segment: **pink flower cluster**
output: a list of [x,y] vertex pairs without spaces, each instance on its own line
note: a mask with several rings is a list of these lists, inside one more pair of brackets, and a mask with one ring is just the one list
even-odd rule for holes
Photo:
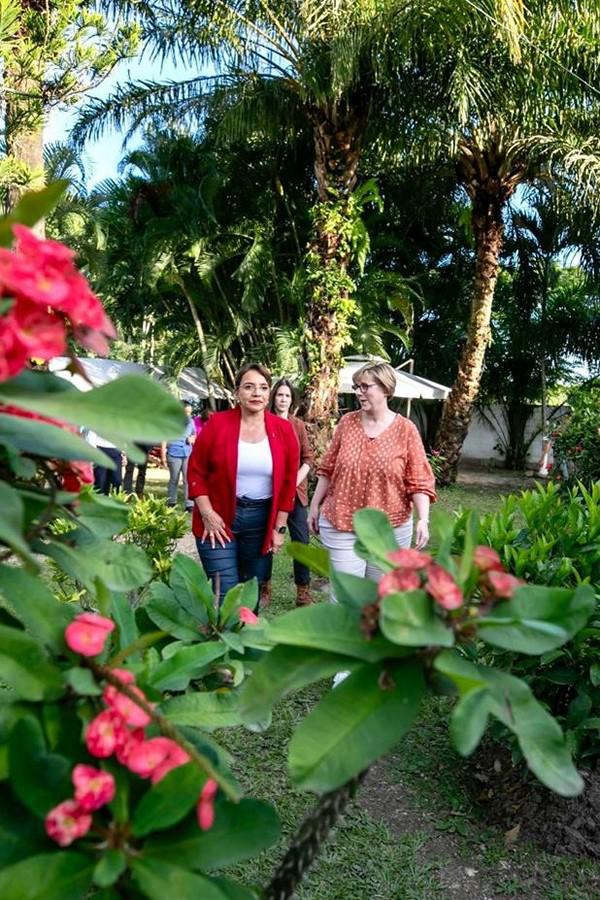
[[239,608],[238,614],[240,622],[244,624],[256,624],[260,621],[257,615],[249,608],[244,606]]
[[[454,577],[427,554],[413,549],[402,548],[388,554],[388,559],[398,566],[394,570],[385,574],[380,580],[378,589],[379,597],[383,597],[390,593],[415,590],[423,588],[435,601],[438,605],[447,610],[458,609],[464,602],[464,596]],[[506,572],[497,553],[489,547],[479,545],[474,552],[474,563],[481,573],[479,583],[484,592],[497,598],[509,598],[523,582]]]
[[100,354],[106,354],[108,350],[107,340],[116,337],[115,328],[106,314],[98,297],[92,292],[86,279],[75,268],[73,251],[58,242],[38,238],[31,230],[22,225],[14,225],[13,230],[16,240],[13,249],[0,248],[0,296],[13,301],[7,312],[0,316],[0,382],[19,373],[31,358],[46,360],[65,352],[68,328],[81,345]]
[[[85,740],[88,751],[93,757],[106,758],[114,755],[120,764],[139,776],[156,784],[175,768],[190,762],[190,755],[173,740],[162,736],[146,738],[145,728],[152,721],[149,713],[113,684],[106,684],[101,697],[106,707],[87,726]],[[63,847],[89,831],[91,820],[89,813],[110,800],[105,800],[97,806],[90,806],[90,799],[94,786],[84,785],[79,789],[75,780],[77,770],[99,771],[85,766],[76,766],[74,772],[74,782],[76,786],[75,801],[66,801],[49,812],[46,821],[46,832]],[[103,651],[108,636],[115,627],[111,620],[94,613],[81,613],[65,628],[65,640],[70,649],[84,656],[94,656]],[[197,814],[200,827],[206,830],[214,823],[214,800],[219,787],[216,781],[208,779],[203,788],[197,804]],[[120,683],[147,705],[152,706],[135,682],[135,676],[129,669],[113,668],[112,673]]]
[[115,793],[115,781],[111,773],[86,765],[81,764],[75,766],[72,773],[72,780],[74,787],[74,798],[66,800],[50,810],[45,819],[45,826],[48,836],[62,847],[68,846],[75,840],[84,836],[89,830],[92,824],[92,813],[113,800]]

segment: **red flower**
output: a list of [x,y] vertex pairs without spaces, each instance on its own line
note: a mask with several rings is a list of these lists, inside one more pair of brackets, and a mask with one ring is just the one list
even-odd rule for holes
[[505,598],[510,598],[518,587],[524,584],[525,582],[506,572],[490,571],[487,574],[488,581],[493,592],[496,597]]
[[246,607],[240,607],[238,614],[240,622],[253,625],[258,623],[260,619],[256,615],[250,608]]
[[432,563],[427,569],[427,578],[425,586],[426,590],[441,607],[448,610],[452,610],[458,608],[462,605],[464,599],[461,591],[451,574],[436,563]]
[[393,563],[402,568],[419,570],[424,568],[433,561],[430,555],[412,548],[400,548],[387,554],[387,558]]
[[75,766],[72,773],[72,779],[75,789],[75,800],[82,811],[87,813],[92,812],[111,802],[115,795],[115,783],[113,775],[102,770],[86,765],[81,764]]
[[122,741],[118,742],[115,748],[115,754],[119,763],[123,765],[128,765],[129,757],[134,749],[138,747],[145,739],[145,733],[143,728],[139,728],[132,730],[125,728],[123,730]]
[[381,598],[391,593],[415,590],[421,587],[421,580],[420,576],[416,571],[407,569],[397,569],[383,575],[378,586],[378,593]]
[[[122,718],[125,723],[133,727],[144,727],[152,720],[148,713],[132,700],[119,691],[116,687],[110,685],[105,688],[103,694],[103,698],[106,704],[118,715]],[[131,690],[142,700],[147,700],[141,689],[135,686],[131,686]]]
[[97,715],[88,725],[85,735],[86,746],[91,755],[100,758],[110,757],[118,748],[123,746],[128,739],[128,733],[121,717],[116,714],[112,709],[107,709]]
[[481,572],[486,572],[490,570],[504,570],[500,557],[496,551],[487,546],[480,545],[476,547],[474,554],[474,564],[479,568]]
[[94,613],[83,613],[76,616],[74,620],[65,628],[65,640],[70,649],[84,656],[94,656],[100,653],[104,648],[108,634],[114,630],[115,624],[111,620]]
[[[156,770],[160,772],[162,767],[173,760],[178,760],[168,770],[189,761],[188,754],[184,760],[181,755],[181,748],[171,739],[163,737],[156,737],[142,742],[135,747],[129,755],[127,763],[128,768],[143,778],[152,778]],[[167,772],[163,770],[161,778]]]
[[173,769],[189,762],[190,758],[189,754],[178,745],[176,743],[170,750],[168,756],[153,771],[151,777],[152,784],[156,784],[163,778]]
[[49,811],[45,819],[45,829],[48,836],[62,847],[68,846],[74,841],[87,833],[92,823],[92,816],[81,809],[75,800],[69,799],[59,804]]
[[199,827],[205,831],[210,829],[214,823],[215,816],[214,805],[214,800],[218,790],[218,783],[210,777],[203,786],[197,805],[197,815]]

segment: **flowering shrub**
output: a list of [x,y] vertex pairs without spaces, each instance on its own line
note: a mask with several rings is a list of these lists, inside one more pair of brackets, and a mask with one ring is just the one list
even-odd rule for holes
[[[516,576],[557,589],[588,582],[596,594],[595,612],[588,625],[561,646],[534,658],[526,654],[497,650],[487,656],[501,666],[524,678],[564,727],[569,745],[577,758],[591,763],[600,756],[600,483],[593,484],[589,491],[582,485],[567,489],[552,483],[506,497],[497,512],[484,516],[481,521],[479,539],[490,545],[487,552],[492,553]],[[465,543],[469,514],[465,511],[456,518],[454,550],[461,552]]]
[[579,481],[589,487],[600,480],[600,379],[596,378],[569,391],[568,402],[571,409],[570,414],[562,419],[554,438],[553,450],[556,463],[553,470],[553,477],[557,480],[565,480],[571,483]]

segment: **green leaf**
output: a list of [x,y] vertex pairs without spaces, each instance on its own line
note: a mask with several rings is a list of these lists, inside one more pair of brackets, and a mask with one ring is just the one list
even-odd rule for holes
[[0,444],[8,443],[24,452],[45,458],[89,461],[114,470],[115,466],[110,458],[77,435],[58,426],[8,414],[0,413]]
[[27,857],[33,856],[47,849],[47,838],[41,821],[35,817],[16,800],[8,785],[0,785],[0,872],[7,866]]
[[576,590],[541,586],[526,586],[518,588],[511,600],[497,605],[493,611],[493,615],[481,617],[478,621],[480,637],[488,643],[503,648],[531,655],[540,655],[561,646],[575,635],[585,624],[594,610],[595,602],[594,589],[589,585],[580,585]]
[[79,426],[90,428],[126,452],[135,451],[134,443],[149,443],[178,438],[185,429],[185,416],[180,403],[163,388],[148,377],[136,375],[127,375],[87,392],[78,391],[62,379],[48,373],[25,371],[15,378],[0,384],[0,401],[11,404]]
[[0,519],[0,543],[3,543],[29,562],[33,560],[32,554],[23,534],[24,526],[24,513],[23,502],[17,490],[4,482],[0,482],[0,508],[2,512]]
[[287,553],[295,560],[307,566],[317,574],[328,578],[330,574],[330,568],[329,553],[324,548],[298,542],[291,541],[285,548]]
[[254,610],[258,603],[258,582],[256,578],[252,578],[251,580],[237,584],[227,592],[223,601],[219,614],[219,625],[224,626],[237,619],[239,609],[244,606]]
[[421,665],[412,659],[389,666],[378,664],[363,666],[326,694],[296,730],[290,743],[288,764],[292,781],[302,788],[321,792],[335,789],[359,773],[395,745],[412,724],[418,712],[425,690],[425,683]]
[[241,655],[244,655],[245,649],[241,634],[230,631],[223,631],[220,635],[222,641],[226,644],[228,648]]
[[224,727],[236,726],[241,724],[239,709],[239,695],[232,690],[223,692],[195,693],[172,698],[162,703],[162,711],[166,718],[177,725],[189,725],[209,731]]
[[9,769],[12,788],[21,802],[38,817],[43,818],[50,808],[67,798],[72,791],[70,776],[72,765],[71,761],[62,755],[48,752],[40,723],[33,716],[29,715],[20,719],[13,730],[9,742]]
[[40,189],[28,191],[22,196],[17,204],[7,216],[3,216],[0,222],[0,246],[10,247],[14,239],[12,228],[13,224],[21,224],[31,227],[46,217],[55,207],[71,182],[67,180],[58,180]]
[[2,597],[0,604],[22,623],[29,633],[56,652],[64,652],[64,630],[73,617],[73,612],[54,597],[42,581],[17,566],[0,565],[0,593]]
[[0,895],[3,900],[79,900],[86,896],[91,883],[93,864],[88,856],[71,851],[65,852],[56,850],[52,852],[29,857],[11,866],[5,867],[0,872]]
[[353,515],[354,530],[359,541],[362,545],[384,570],[391,570],[393,565],[388,558],[389,552],[398,549],[398,544],[392,527],[386,514],[375,508],[366,508],[358,511]]
[[64,681],[60,670],[50,663],[43,648],[34,638],[12,627],[0,626],[0,679],[13,689],[17,697],[27,700],[36,701],[44,699],[55,699],[64,692]]
[[101,694],[102,690],[97,684],[92,673],[89,669],[80,667],[74,667],[65,671],[65,678],[68,683],[78,695],[85,696],[96,696]]
[[174,560],[169,582],[178,603],[192,618],[202,624],[209,622],[216,623],[216,600],[210,583],[201,565],[189,556],[184,554],[176,554]]
[[242,688],[240,698],[240,709],[242,718],[245,723],[263,722],[276,702],[290,693],[316,681],[333,676],[339,671],[351,670],[360,664],[356,659],[326,652],[322,650],[302,647],[281,646],[275,648],[264,656]]
[[200,831],[196,821],[188,822],[167,833],[151,837],[145,844],[144,851],[146,858],[155,857],[174,862],[186,868],[209,871],[237,864],[256,855],[276,843],[280,834],[279,820],[274,809],[266,803],[251,799],[243,799],[238,804],[219,799],[216,806],[215,823],[207,833]]
[[469,756],[479,744],[487,726],[489,715],[489,692],[487,687],[481,687],[473,690],[463,696],[457,703],[453,709],[450,724],[450,735],[453,743],[458,752],[464,756]]
[[369,662],[374,662],[387,657],[405,656],[407,651],[381,637],[377,637],[367,640],[360,632],[360,619],[358,613],[338,604],[323,603],[295,610],[276,618],[266,629],[266,636],[275,643],[315,648],[353,657]]
[[331,574],[331,582],[337,602],[360,612],[365,605],[375,603],[378,599],[378,587],[375,581],[350,574],[333,570]]
[[105,851],[96,865],[93,874],[93,883],[99,887],[108,887],[115,883],[124,871],[127,865],[127,861],[123,851],[116,849],[109,849]]
[[594,687],[600,686],[600,663],[592,663],[590,667],[589,677],[591,682]]
[[130,507],[122,501],[111,496],[106,496],[91,490],[85,490],[80,493],[77,510],[77,521],[79,529],[88,531],[96,538],[110,538],[124,530],[127,526],[130,513]]
[[59,567],[73,578],[79,581],[91,591],[95,590],[97,580],[111,591],[126,592],[142,586],[152,578],[152,566],[143,550],[134,545],[105,540],[90,543],[84,546],[75,548],[54,541],[43,544],[43,552],[56,562]]
[[557,722],[535,698],[527,684],[519,679],[506,673],[470,663],[453,651],[442,651],[434,661],[434,667],[454,680],[462,693],[468,693],[475,687],[487,687],[489,692],[488,703],[489,713],[500,721],[516,735],[520,747],[530,769],[543,784],[563,796],[575,796],[583,790],[583,782],[575,768],[563,733]]
[[197,640],[200,635],[201,620],[194,617],[180,605],[171,589],[161,582],[155,581],[150,585],[149,594],[150,598],[144,609],[150,619],[160,628],[182,641]]
[[145,793],[135,810],[132,821],[132,832],[137,837],[142,837],[153,831],[162,830],[181,821],[196,804],[206,777],[194,763],[188,763],[173,770]]
[[221,642],[209,641],[181,648],[167,659],[163,660],[150,675],[148,682],[152,687],[162,691],[175,691],[184,690],[192,679],[200,677],[211,662],[223,656],[228,648]]
[[133,876],[144,895],[151,900],[214,900],[227,900],[227,897],[212,880],[184,869],[159,860],[142,858],[133,858],[131,865]]
[[454,634],[436,613],[434,601],[421,589],[407,592],[387,594],[382,600],[380,623],[383,634],[391,641],[397,644],[407,646],[436,646],[449,647],[454,644]]
[[135,617],[135,612],[131,603],[125,594],[115,593],[112,598],[112,616],[118,628],[118,646],[121,651],[135,642],[140,636]]

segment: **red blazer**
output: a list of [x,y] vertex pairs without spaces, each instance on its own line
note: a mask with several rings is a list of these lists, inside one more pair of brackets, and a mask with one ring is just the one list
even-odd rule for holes
[[[236,485],[241,414],[238,408],[211,415],[194,444],[188,466],[188,493],[190,500],[202,495],[208,495],[213,508],[223,519],[230,533],[235,515],[236,503]],[[273,491],[271,508],[262,553],[268,553],[272,543],[272,532],[278,511],[291,512],[294,507],[296,492],[296,478],[299,466],[299,447],[296,435],[290,422],[265,410],[265,424],[273,461]],[[198,508],[194,505],[192,526],[193,534],[201,538],[204,528]]]

